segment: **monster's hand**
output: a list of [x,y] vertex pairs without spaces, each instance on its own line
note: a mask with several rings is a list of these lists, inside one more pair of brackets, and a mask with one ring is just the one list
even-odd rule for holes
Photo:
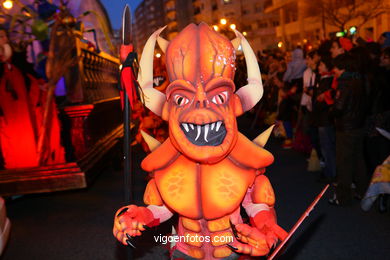
[[273,209],[269,211],[261,211],[254,216],[251,220],[252,225],[253,225],[266,236],[267,242],[268,245],[273,246],[278,240],[283,240],[287,237],[288,233],[279,226],[278,226],[276,222],[276,218],[274,210]]
[[229,245],[235,252],[247,254],[254,256],[262,256],[268,254],[270,249],[275,245],[278,239],[283,240],[287,237],[288,233],[281,228],[281,227],[276,224],[276,218],[274,213],[271,209],[271,211],[261,211],[257,214],[251,220],[252,226],[245,224],[238,224],[232,227],[238,241]]
[[140,236],[141,232],[145,230],[145,226],[151,227],[159,224],[159,220],[154,218],[153,214],[148,208],[144,207],[139,207],[135,205],[129,205],[118,210],[115,216],[114,223],[113,234],[119,241],[125,245],[128,245],[128,241],[131,237]]
[[259,231],[256,227],[252,227],[246,224],[238,224],[234,226],[233,230],[237,239],[238,240],[228,245],[231,249],[238,253],[247,254],[253,256],[263,256],[267,254],[270,250],[271,246],[267,242],[266,235]]

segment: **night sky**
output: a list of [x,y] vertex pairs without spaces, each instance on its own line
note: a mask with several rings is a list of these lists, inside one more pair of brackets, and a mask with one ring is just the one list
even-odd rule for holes
[[108,13],[110,17],[113,29],[120,29],[121,25],[122,13],[123,9],[126,4],[129,4],[130,7],[132,12],[134,13],[135,8],[137,7],[142,0],[101,0],[102,4],[105,6]]

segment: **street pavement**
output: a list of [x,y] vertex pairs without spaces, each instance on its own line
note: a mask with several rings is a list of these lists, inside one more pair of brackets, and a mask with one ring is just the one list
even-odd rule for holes
[[[118,164],[112,157],[107,159],[106,166],[93,184],[88,189],[26,196],[7,200],[8,216],[12,223],[11,236],[6,250],[0,260],[18,260],[27,259],[52,260],[127,259],[127,248],[116,241],[111,233],[114,214],[123,204],[123,174],[118,168]],[[332,206],[326,203],[331,194],[329,190],[294,235],[280,259],[390,259],[390,212],[380,214],[374,206],[369,212],[363,212],[359,206],[359,201],[354,201],[353,205],[344,208]],[[276,209],[279,225],[287,230],[291,228],[325,185],[317,181],[319,177],[319,172],[307,172],[307,162],[305,156],[293,150],[281,150],[281,141],[272,137],[266,147],[275,155],[275,163],[265,171],[274,188],[276,196]],[[168,255],[167,246],[155,242],[153,236],[168,234],[171,230],[173,220],[145,232],[142,237],[134,239],[133,259],[166,259]],[[135,201],[141,206],[143,191],[145,187],[147,174],[139,170],[139,162],[146,155],[137,149],[134,153],[134,187]],[[255,137],[255,131],[248,131],[250,120],[244,117],[241,127],[249,137]]]

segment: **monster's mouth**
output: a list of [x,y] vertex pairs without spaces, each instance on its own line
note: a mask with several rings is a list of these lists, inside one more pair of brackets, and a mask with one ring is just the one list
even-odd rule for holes
[[185,134],[188,140],[192,143],[199,146],[216,146],[221,145],[226,135],[226,129],[224,123],[221,121],[211,123],[202,125],[200,125],[189,123],[181,123],[180,127]]

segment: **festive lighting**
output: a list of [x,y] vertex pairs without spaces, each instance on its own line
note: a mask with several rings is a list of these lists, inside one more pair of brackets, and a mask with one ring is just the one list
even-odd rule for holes
[[230,27],[233,31],[234,30],[236,29],[236,25],[235,24],[231,24]]
[[345,32],[337,32],[336,35],[336,37],[343,37],[345,34]]
[[13,6],[13,2],[11,0],[7,0],[3,2],[3,7],[7,9],[11,9]]
[[357,27],[355,26],[353,26],[349,28],[349,33],[352,35],[356,34],[357,30]]
[[156,53],[155,57],[156,55],[156,58],[160,58],[161,56],[161,54],[160,53]]
[[216,31],[220,30],[218,29],[220,28],[216,25],[213,25],[213,29]]
[[221,18],[223,19],[220,19],[220,23],[223,25],[226,25],[227,24],[227,20],[225,18]]
[[307,43],[307,39],[303,39],[303,43],[306,44]]
[[247,32],[244,31],[243,34],[245,36],[247,36]]
[[282,48],[283,47],[283,43],[281,42],[282,41],[278,42],[277,46],[279,47],[277,48]]

